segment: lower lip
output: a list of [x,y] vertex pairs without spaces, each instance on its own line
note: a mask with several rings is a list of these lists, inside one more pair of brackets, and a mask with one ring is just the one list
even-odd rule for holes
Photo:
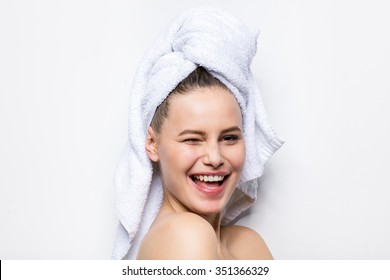
[[204,185],[201,183],[198,184],[195,182],[190,178],[191,181],[200,192],[209,196],[217,196],[221,194],[224,190],[225,186],[226,186],[227,178],[223,181],[223,184],[217,187],[208,187],[205,185]]

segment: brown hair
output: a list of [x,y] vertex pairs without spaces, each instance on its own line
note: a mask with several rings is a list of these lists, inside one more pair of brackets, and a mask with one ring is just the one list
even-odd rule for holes
[[176,87],[168,96],[157,108],[151,122],[151,126],[156,133],[160,132],[161,127],[165,118],[168,116],[169,100],[171,96],[178,93],[182,94],[194,89],[201,88],[216,86],[226,89],[228,88],[216,78],[209,73],[203,67],[199,66],[183,80],[179,83]]

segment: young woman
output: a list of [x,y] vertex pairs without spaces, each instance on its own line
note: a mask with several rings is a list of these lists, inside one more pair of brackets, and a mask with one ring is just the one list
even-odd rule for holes
[[245,227],[233,226],[221,227],[221,214],[239,181],[245,160],[245,142],[240,107],[232,93],[224,85],[200,67],[183,80],[179,85],[157,109],[148,132],[146,143],[146,150],[150,159],[159,165],[162,179],[163,199],[161,208],[148,233],[145,237],[138,252],[138,259],[272,259],[271,254],[259,234]]
[[117,192],[116,210],[120,222],[113,254],[113,259],[271,259],[272,255],[260,235],[249,228],[231,225],[233,220],[256,201],[258,183],[266,161],[283,143],[273,131],[264,110],[258,90],[250,69],[252,59],[256,52],[257,33],[251,30],[227,12],[210,8],[198,8],[183,14],[172,25],[153,45],[141,63],[134,80],[130,96],[129,137],[115,175],[115,184]]

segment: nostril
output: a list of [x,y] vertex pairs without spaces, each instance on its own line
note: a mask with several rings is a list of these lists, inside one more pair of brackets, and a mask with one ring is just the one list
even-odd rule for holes
[[214,143],[216,144],[210,144],[210,146],[208,146],[203,158],[203,162],[204,164],[214,166],[212,167],[216,168],[222,165],[224,162],[225,161],[221,153],[220,148],[219,146],[218,148],[218,143]]

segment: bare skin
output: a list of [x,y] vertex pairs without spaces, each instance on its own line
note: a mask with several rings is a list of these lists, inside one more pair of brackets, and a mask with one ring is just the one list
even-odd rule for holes
[[221,260],[225,259],[232,260],[268,260],[273,258],[267,246],[259,234],[249,228],[240,226],[230,226],[213,228],[208,222],[198,215],[188,212],[172,213],[161,211],[142,243],[138,253],[137,259],[144,259],[167,260],[171,259],[210,260]]
[[242,132],[242,121],[240,108],[233,95],[226,89],[218,87],[196,89],[188,93],[172,96],[168,116],[164,121],[159,134],[149,128],[145,147],[149,158],[160,165],[163,188],[163,199],[162,206],[149,231],[144,238],[139,249],[137,259],[272,259],[272,256],[261,236],[251,229],[240,226],[221,227],[221,214],[236,187],[241,175],[245,159],[245,144]]

